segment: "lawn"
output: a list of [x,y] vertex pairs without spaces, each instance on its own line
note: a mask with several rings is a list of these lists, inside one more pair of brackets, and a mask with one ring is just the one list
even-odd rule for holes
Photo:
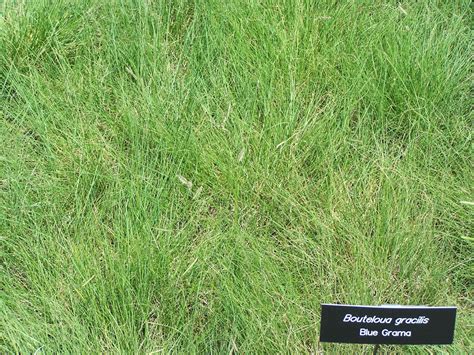
[[171,1],[133,0],[3,0],[0,11],[0,353],[48,353],[342,353],[371,351],[373,346],[319,344],[320,303],[446,305],[458,306],[455,340],[451,346],[383,346],[380,351],[469,353],[473,351],[474,185],[472,126],[472,9],[470,1],[450,1],[180,0]]

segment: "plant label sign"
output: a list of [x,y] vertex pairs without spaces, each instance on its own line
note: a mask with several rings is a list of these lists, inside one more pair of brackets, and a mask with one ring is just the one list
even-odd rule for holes
[[322,304],[320,335],[320,342],[372,344],[449,344],[453,343],[456,313],[456,307],[400,306],[396,305],[370,306]]

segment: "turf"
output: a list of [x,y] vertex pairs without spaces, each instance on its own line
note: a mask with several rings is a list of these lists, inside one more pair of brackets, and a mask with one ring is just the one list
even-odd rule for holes
[[89,353],[179,352],[184,353],[334,353],[371,351],[369,346],[319,344],[320,303],[457,305],[459,309],[454,345],[445,347],[382,347],[385,351],[467,353],[472,351],[474,179],[472,161],[472,9],[469,1],[331,1],[273,0],[79,1],[7,0],[0,3],[0,233],[1,239],[0,352]]

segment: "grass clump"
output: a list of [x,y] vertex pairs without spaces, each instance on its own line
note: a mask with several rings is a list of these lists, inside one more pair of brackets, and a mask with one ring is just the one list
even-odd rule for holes
[[[1,4],[0,41],[0,234],[2,241],[0,344],[1,352],[236,352],[247,353],[364,351],[366,346],[318,345],[319,303],[457,305],[459,309],[455,341],[446,351],[463,353],[473,349],[468,325],[472,322],[472,201],[471,29],[469,1],[345,1],[182,1],[7,1]],[[435,347],[406,347],[403,351],[441,351]]]

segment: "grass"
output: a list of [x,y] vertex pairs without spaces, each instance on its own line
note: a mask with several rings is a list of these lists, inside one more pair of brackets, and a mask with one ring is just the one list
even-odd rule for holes
[[473,243],[472,94],[472,9],[469,1],[332,1],[272,0],[80,1],[3,1],[0,6],[0,233],[1,239],[0,352],[87,353],[91,352],[270,353],[364,352],[372,346],[318,344],[320,303],[457,305],[459,309],[454,345],[442,347],[382,347],[385,351],[467,353],[472,351]]

